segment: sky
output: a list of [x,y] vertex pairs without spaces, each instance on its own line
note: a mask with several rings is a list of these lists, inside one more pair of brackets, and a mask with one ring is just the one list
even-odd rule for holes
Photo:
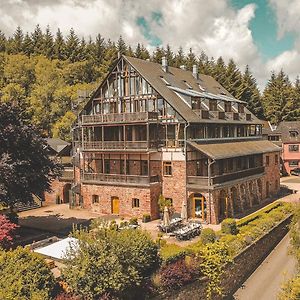
[[18,25],[25,31],[31,32],[38,23],[44,30],[48,24],[54,33],[59,27],[66,35],[72,27],[78,35],[92,38],[99,33],[106,38],[117,40],[121,34],[126,42],[134,46],[139,42],[144,44],[151,51],[157,46],[165,46],[169,43],[173,49],[178,49],[181,45],[186,53],[191,47],[195,53],[200,54],[202,50],[210,57],[217,58],[221,56],[227,61],[232,57],[243,71],[247,63],[258,81],[261,90],[270,76],[270,72],[283,69],[293,81],[300,72],[300,4],[300,0],[155,0],[0,0],[0,30],[8,35],[12,35]]

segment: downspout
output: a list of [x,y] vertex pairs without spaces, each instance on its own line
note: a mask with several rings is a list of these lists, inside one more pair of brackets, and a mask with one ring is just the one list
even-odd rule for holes
[[208,166],[208,189],[209,205],[209,222],[211,223],[212,216],[211,215],[212,208],[211,199],[211,182],[212,184],[211,179],[211,167],[216,161],[213,159],[209,159]]
[[185,164],[185,178],[186,182],[185,186],[186,190],[186,208],[188,211],[188,191],[187,186],[188,182],[187,169],[187,129],[190,125],[189,121],[188,123],[185,123],[184,132],[184,148]]

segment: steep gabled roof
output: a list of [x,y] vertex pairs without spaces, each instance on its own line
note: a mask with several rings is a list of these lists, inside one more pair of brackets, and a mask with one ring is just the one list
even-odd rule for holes
[[46,141],[49,147],[57,154],[61,153],[64,150],[68,147],[69,148],[71,148],[71,144],[58,138],[47,138]]
[[[236,99],[222,86],[212,77],[204,74],[199,74],[198,80],[194,77],[191,71],[184,70],[180,68],[169,67],[167,72],[163,71],[161,64],[156,63],[136,58],[125,56],[120,57],[128,63],[160,94],[187,122],[196,123],[200,122],[211,123],[224,123],[224,120],[217,120],[201,119],[199,115],[179,96],[178,91],[182,91],[188,95],[191,91],[200,96],[222,100],[238,102],[244,102]],[[243,123],[255,124],[259,124],[262,122],[253,115],[252,117],[252,121],[243,121]],[[94,93],[92,98],[96,96],[103,82]],[[91,105],[91,100],[86,104],[85,109],[86,109]],[[231,120],[230,123],[242,123],[239,121]],[[116,61],[113,66],[117,65]],[[108,78],[109,74],[105,77]]]

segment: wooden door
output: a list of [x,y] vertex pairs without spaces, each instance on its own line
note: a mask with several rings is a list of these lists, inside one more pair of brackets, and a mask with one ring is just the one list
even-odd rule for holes
[[112,214],[117,214],[118,216],[119,212],[119,198],[117,197],[113,197],[112,200]]

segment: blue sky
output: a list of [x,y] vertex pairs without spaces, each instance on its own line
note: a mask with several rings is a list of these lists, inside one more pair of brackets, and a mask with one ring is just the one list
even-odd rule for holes
[[243,7],[248,4],[255,3],[256,7],[255,13],[255,17],[251,20],[250,24],[250,28],[256,45],[257,46],[262,57],[265,60],[272,58],[280,54],[284,51],[290,50],[294,47],[295,37],[292,33],[285,34],[282,38],[278,39],[278,24],[274,10],[269,3],[265,0],[231,0],[232,6],[237,9],[241,9]]

